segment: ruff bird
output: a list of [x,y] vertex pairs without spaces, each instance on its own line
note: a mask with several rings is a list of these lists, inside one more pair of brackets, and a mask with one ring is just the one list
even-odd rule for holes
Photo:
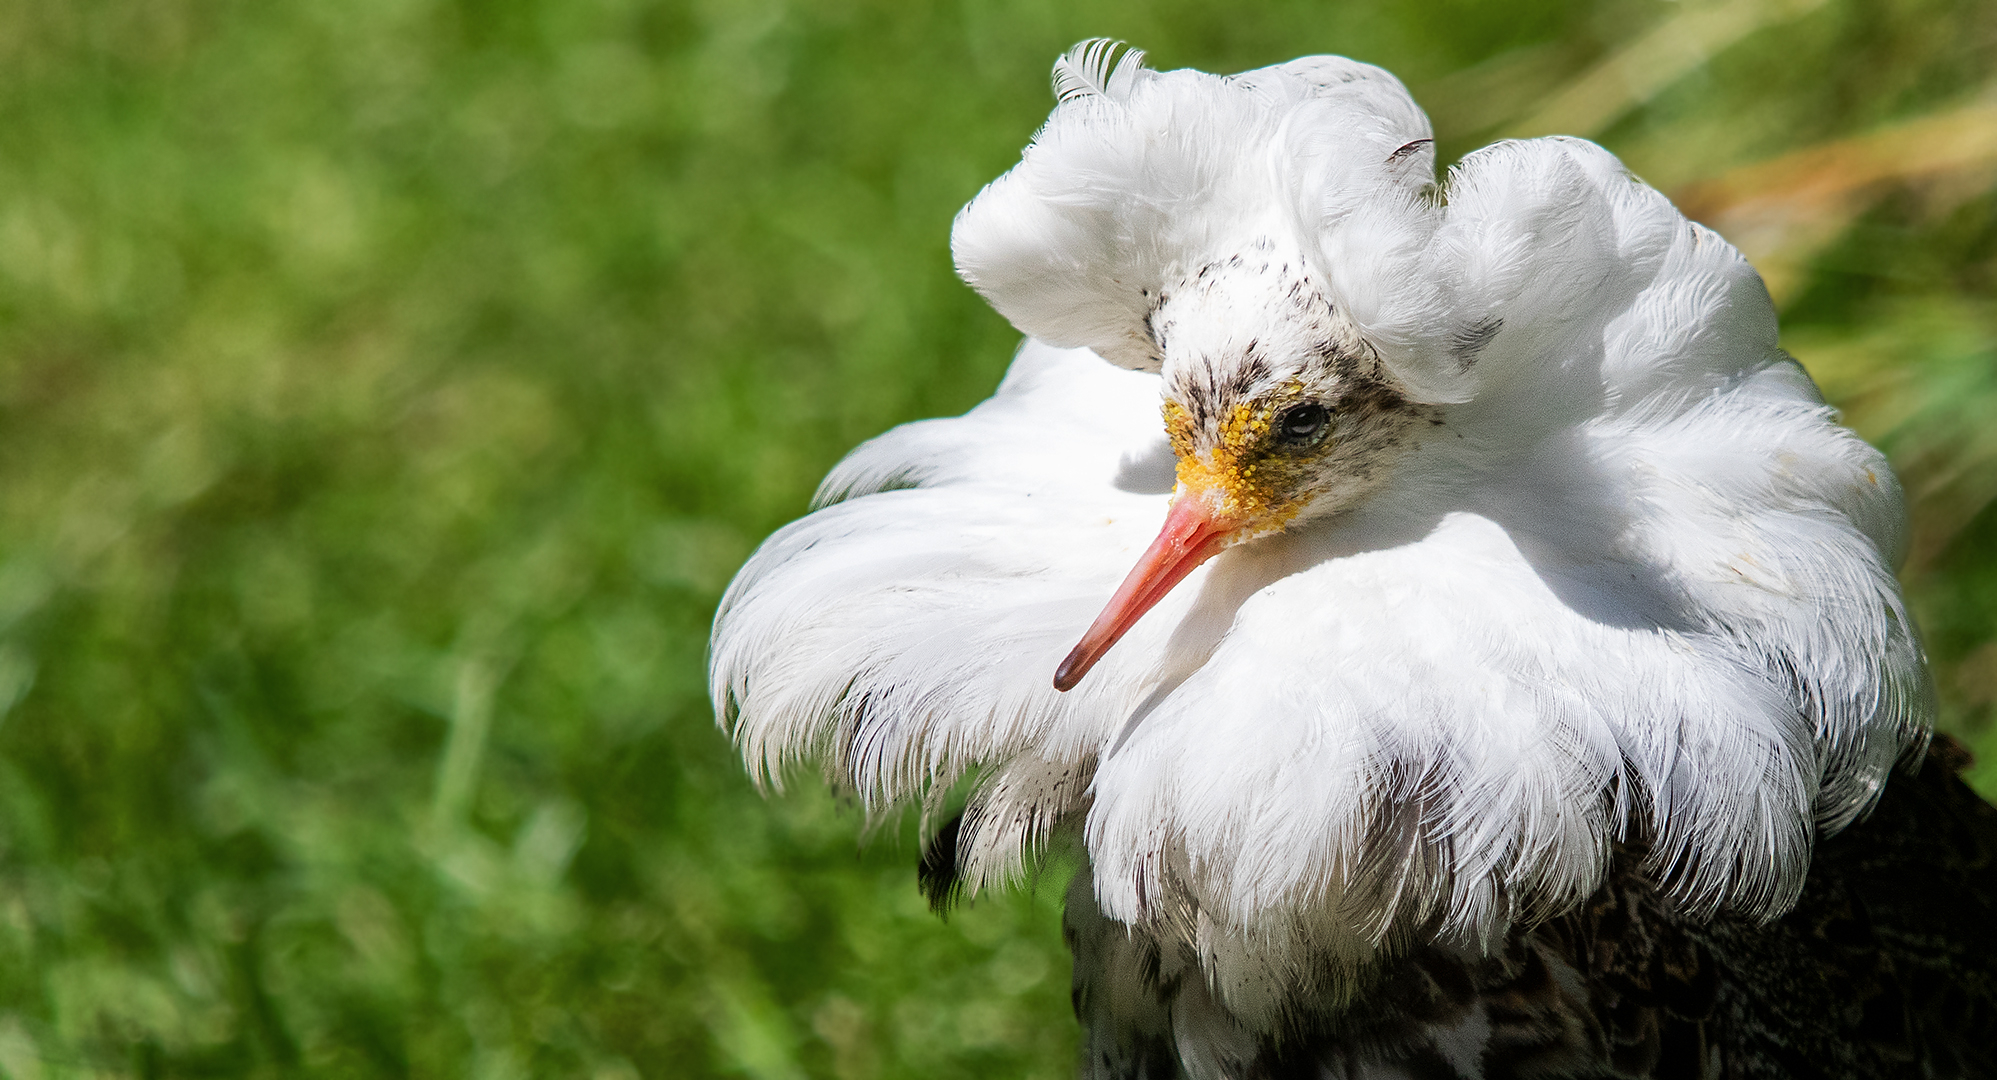
[[958,272],[1027,337],[994,396],[961,417],[906,424],[857,448],[824,480],[812,512],[763,543],[729,588],[714,625],[710,682],[721,724],[765,783],[810,760],[872,811],[972,792],[924,853],[923,886],[938,900],[1020,880],[1057,844],[1081,855],[1064,914],[1089,1077],[1626,1077],[1981,1076],[1997,1067],[1997,814],[1956,779],[1962,751],[1931,732],[1933,690],[1894,572],[1905,524],[1902,494],[1884,457],[1839,425],[1802,368],[1779,349],[1773,305],[1753,268],[1596,145],[1571,137],[1502,142],[1467,156],[1437,183],[1430,123],[1396,78],[1375,66],[1324,55],[1230,76],[1146,69],[1138,52],[1095,40],[1057,61],[1055,109],[1021,159],[958,215],[951,240]]

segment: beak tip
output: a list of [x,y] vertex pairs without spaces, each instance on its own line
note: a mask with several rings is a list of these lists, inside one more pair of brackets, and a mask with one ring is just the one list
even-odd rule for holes
[[1074,688],[1081,680],[1091,665],[1083,662],[1079,646],[1067,656],[1057,668],[1054,677],[1053,684],[1056,690],[1064,693]]

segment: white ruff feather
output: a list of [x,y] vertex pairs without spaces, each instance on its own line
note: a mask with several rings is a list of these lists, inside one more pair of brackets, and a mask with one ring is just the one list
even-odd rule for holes
[[[826,479],[819,510],[773,536],[740,573],[717,615],[711,670],[717,708],[759,776],[814,757],[874,808],[919,799],[983,768],[959,848],[972,888],[1015,874],[1061,820],[1081,821],[1103,915],[1193,944],[1227,1006],[1245,1019],[1269,1015],[1284,994],[1419,934],[1486,944],[1514,921],[1565,910],[1597,889],[1615,840],[1648,843],[1657,877],[1686,904],[1772,918],[1794,902],[1816,835],[1865,813],[1899,755],[1925,737],[1931,711],[1923,657],[1891,571],[1904,514],[1899,489],[1882,456],[1837,425],[1804,373],[1777,349],[1774,311],[1742,257],[1588,142],[1564,138],[1502,143],[1466,158],[1436,194],[1426,119],[1391,75],[1344,59],[1319,57],[1232,77],[1154,72],[1077,50],[1056,73],[1062,101],[1022,161],[959,216],[953,248],[964,273],[1030,340],[993,398],[961,418],[907,424],[859,448]],[[1160,526],[1170,502],[1173,460],[1158,417],[1160,378],[1137,370],[1158,366],[1147,316],[1159,291],[1271,234],[1303,258],[1332,303],[1414,396],[1441,408],[1387,482],[1358,506],[1225,551],[1174,590],[1068,695],[1050,675]]]

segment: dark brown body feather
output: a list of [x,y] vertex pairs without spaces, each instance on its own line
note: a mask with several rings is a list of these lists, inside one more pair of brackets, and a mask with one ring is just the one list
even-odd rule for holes
[[[1511,935],[1498,957],[1471,957],[1430,947],[1386,965],[1348,1007],[1306,1016],[1284,1035],[1251,1037],[1224,1055],[1220,1070],[1231,1077],[1586,1078],[1997,1078],[1997,813],[1957,776],[1967,757],[1957,744],[1939,737],[1915,773],[1896,774],[1871,817],[1817,846],[1808,882],[1794,911],[1767,926],[1725,917],[1703,922],[1683,917],[1638,870],[1636,855],[1622,851],[1606,885],[1578,911]],[[1089,1032],[1085,1077],[1185,1076],[1180,1052],[1214,1030],[1192,1001],[1205,998],[1196,971],[1164,965],[1121,927],[1096,915],[1084,888],[1070,899],[1067,936],[1077,956],[1075,1008]]]

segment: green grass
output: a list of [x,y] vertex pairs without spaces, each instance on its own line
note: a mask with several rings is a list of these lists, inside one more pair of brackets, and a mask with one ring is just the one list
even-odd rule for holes
[[[815,481],[849,446],[898,422],[966,409],[995,385],[1016,335],[951,274],[946,237],[955,208],[1010,164],[1049,106],[1047,71],[1056,52],[1093,33],[1130,38],[1162,65],[1233,70],[1327,50],[1385,63],[1433,101],[1445,151],[1461,154],[1684,6],[1622,0],[1602,4],[998,3],[359,0],[351,4],[23,0],[0,8],[0,1071],[9,1076],[1060,1076],[1073,1065],[1057,869],[1034,895],[988,898],[940,923],[913,890],[914,822],[889,823],[863,849],[861,821],[805,778],[771,802],[754,793],[707,711],[702,650],[718,592],[759,538],[802,511]],[[1923,539],[1908,581],[1937,661],[1947,724],[1997,757],[1987,720],[1997,695],[1997,199],[1974,171],[1888,187],[1819,251],[1784,316],[1790,344],[1910,479]],[[1590,132],[1664,186],[1963,101],[1997,65],[1997,8],[1938,0],[1832,0],[1744,36]]]

